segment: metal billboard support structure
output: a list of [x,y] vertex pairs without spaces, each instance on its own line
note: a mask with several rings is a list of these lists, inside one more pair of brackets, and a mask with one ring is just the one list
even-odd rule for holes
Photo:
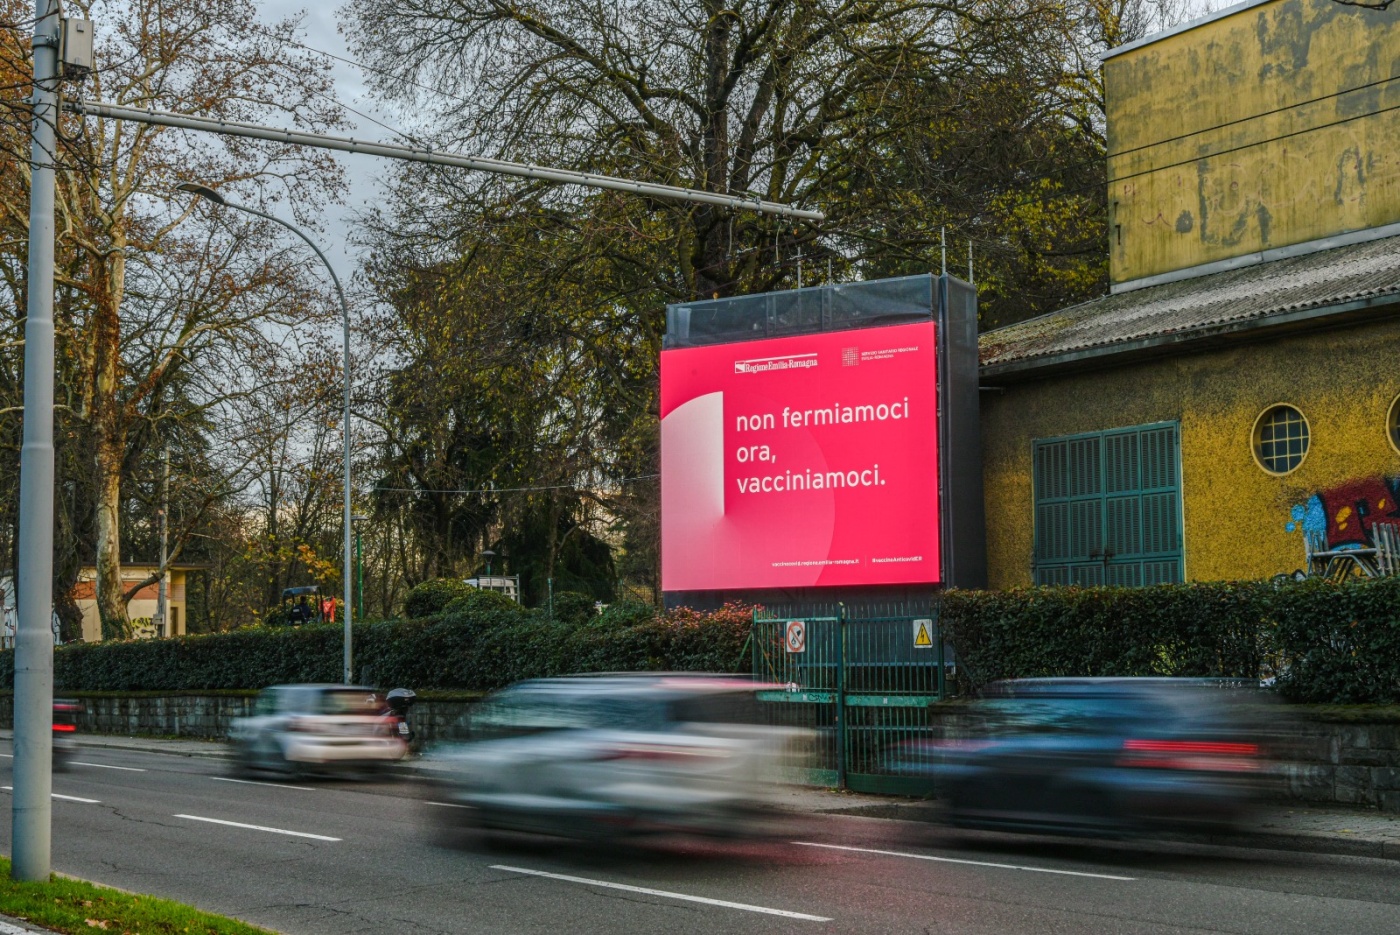
[[[51,867],[52,715],[53,682],[52,579],[54,472],[53,431],[54,354],[53,289],[55,228],[54,213],[60,29],[58,0],[36,0],[29,234],[24,402],[17,582],[19,607],[15,660],[12,877],[26,881],[47,881]],[[826,219],[821,212],[798,209],[776,202],[439,151],[429,148],[388,144],[90,101],[65,102],[62,108],[79,114],[314,147],[628,193],[645,197],[705,204],[815,222]],[[345,503],[348,542],[350,505]]]

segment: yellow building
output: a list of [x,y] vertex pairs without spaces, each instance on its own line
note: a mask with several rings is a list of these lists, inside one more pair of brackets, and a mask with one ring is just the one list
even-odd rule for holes
[[981,336],[984,468],[990,584],[1115,583],[1262,578],[1303,568],[1305,532],[1341,550],[1372,545],[1371,524],[1400,520],[1400,180],[1400,73],[1400,19],[1323,0],[1263,0],[1116,50],[1108,57],[1111,295]]
[[[129,618],[136,624],[134,635],[138,638],[147,638],[185,635],[187,631],[186,585],[188,572],[203,567],[199,565],[171,565],[167,567],[169,620],[165,625],[156,625],[159,588],[157,584],[145,584],[127,605]],[[102,639],[101,625],[96,602],[96,569],[87,565],[81,570],[72,595],[83,616],[82,635],[83,642],[96,642]],[[137,564],[122,565],[123,589],[128,589],[147,579],[159,568],[156,564]]]

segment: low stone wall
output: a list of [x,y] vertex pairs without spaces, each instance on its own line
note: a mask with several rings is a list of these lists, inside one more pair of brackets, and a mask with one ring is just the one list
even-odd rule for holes
[[1400,723],[1329,723],[1304,720],[1300,726],[1284,772],[1289,798],[1324,804],[1339,804],[1375,807],[1387,812],[1400,812]]
[[[233,720],[250,714],[255,700],[255,693],[230,693],[161,695],[101,693],[61,693],[82,703],[84,709],[76,718],[78,732],[115,735],[181,737],[214,740],[226,738]],[[469,700],[436,700],[422,699],[411,710],[410,721],[415,733],[415,747],[427,745],[450,736],[453,728],[467,712],[473,702]],[[0,695],[0,728],[11,728],[13,724],[13,694],[7,692]]]

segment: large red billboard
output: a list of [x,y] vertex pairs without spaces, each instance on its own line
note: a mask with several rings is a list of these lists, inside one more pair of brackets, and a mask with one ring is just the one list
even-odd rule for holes
[[940,582],[935,327],[921,323],[662,351],[661,362],[662,584],[667,591],[922,583]]

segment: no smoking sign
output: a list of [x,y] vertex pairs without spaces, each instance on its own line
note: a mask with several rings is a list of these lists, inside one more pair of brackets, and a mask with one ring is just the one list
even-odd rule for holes
[[785,645],[787,653],[804,653],[806,648],[806,630],[804,621],[794,620],[787,622],[785,629]]

